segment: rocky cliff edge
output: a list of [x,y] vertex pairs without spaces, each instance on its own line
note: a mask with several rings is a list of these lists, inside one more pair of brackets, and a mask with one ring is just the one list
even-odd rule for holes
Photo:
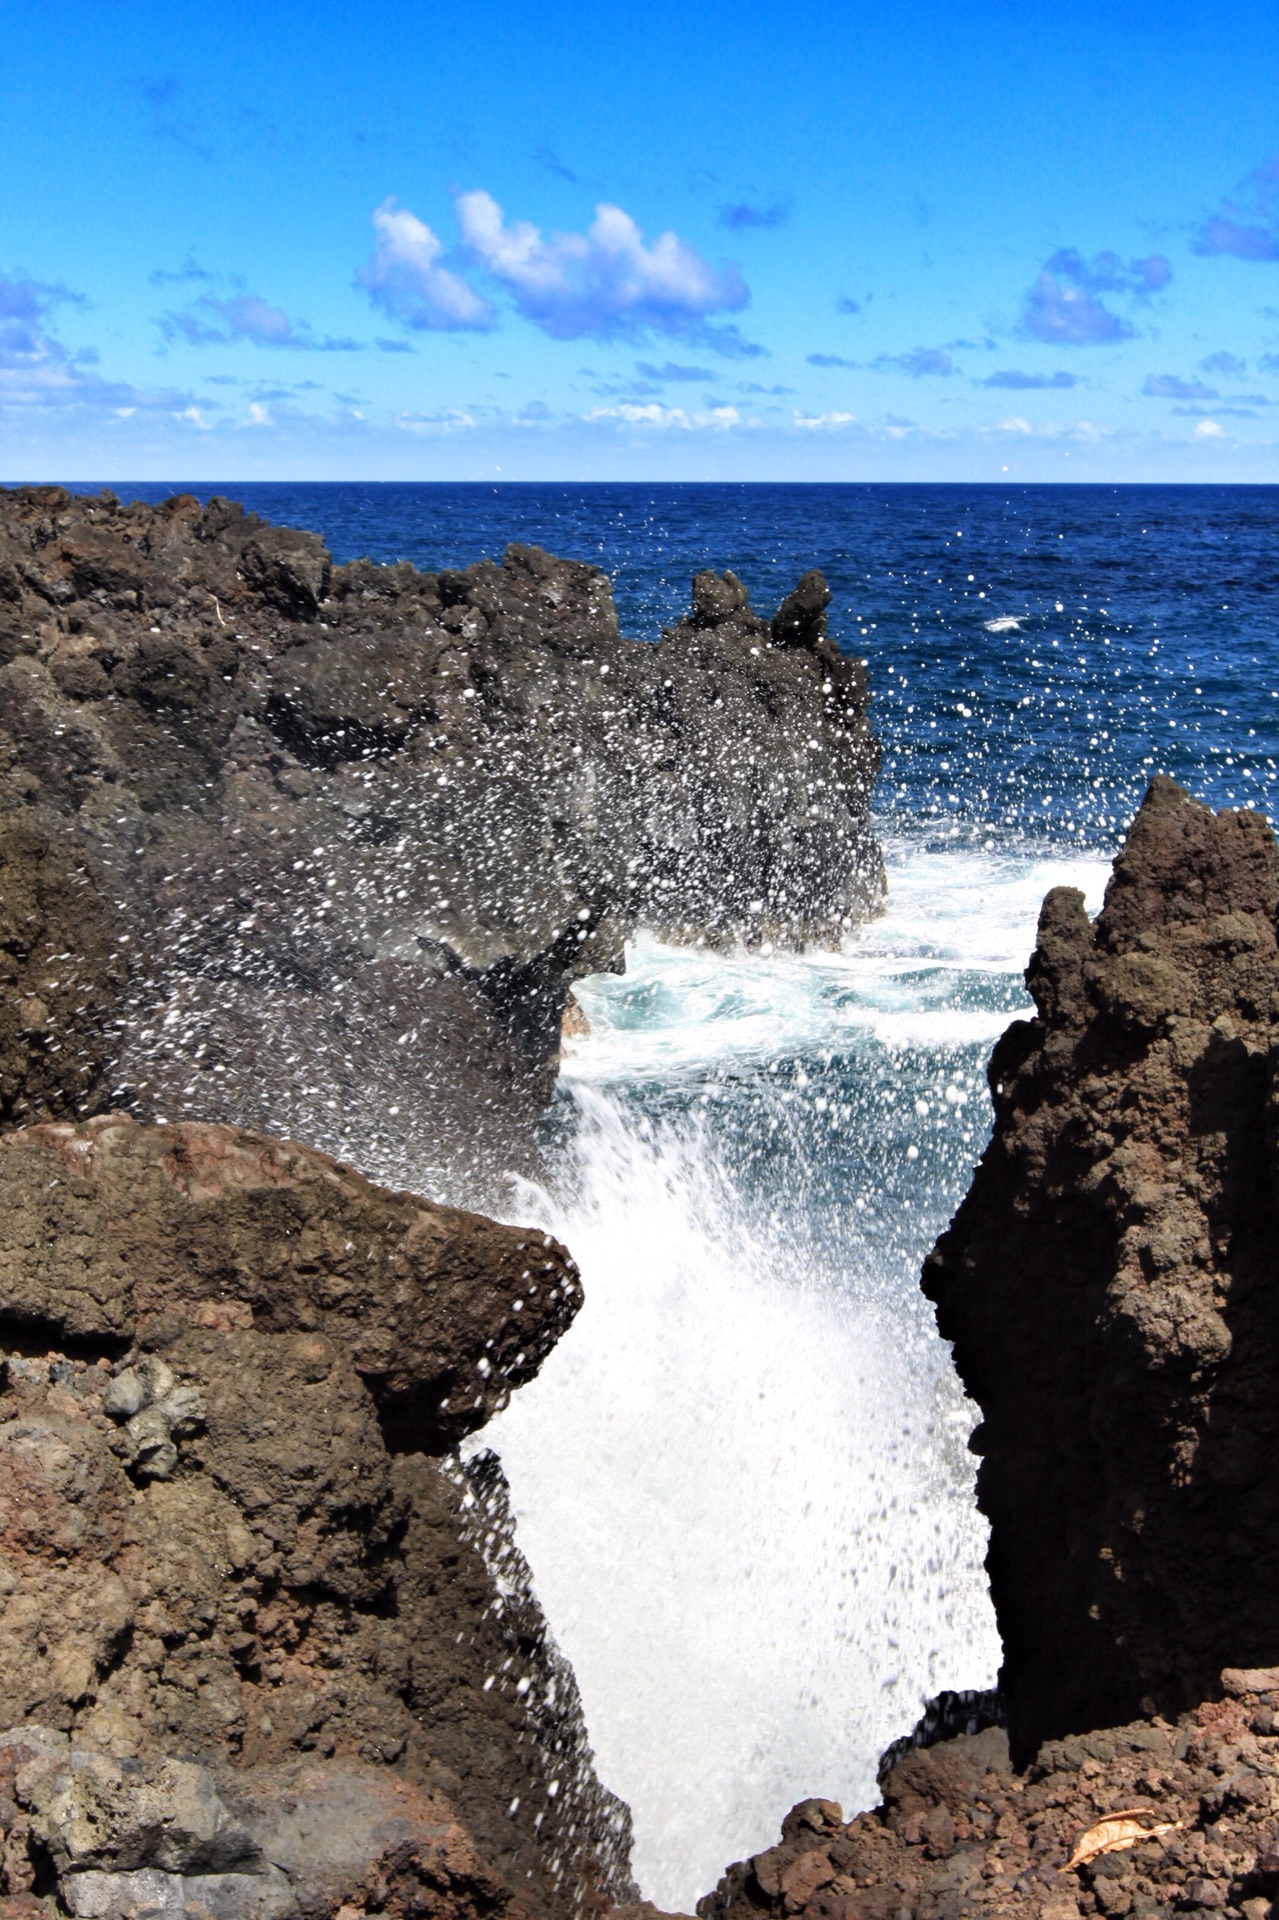
[[1221,1668],[1271,1665],[1279,1656],[1279,1323],[1275,1092],[1279,1047],[1279,851],[1266,821],[1249,812],[1212,813],[1166,779],[1155,780],[1128,834],[1095,925],[1076,891],[1058,888],[1046,898],[1027,978],[1038,1016],[1011,1026],[990,1061],[995,1131],[966,1199],[925,1267],[924,1280],[966,1386],[982,1410],[978,1499],[992,1526],[988,1566],[1005,1655],[1002,1682],[1015,1754],[1029,1755],[1042,1739],[1157,1711],[1175,1715],[1213,1692]]
[[307,1140],[394,1182],[491,1205],[507,1170],[530,1171],[536,1123],[554,1082],[566,985],[584,972],[617,966],[631,928],[707,942],[832,940],[878,904],[883,874],[867,815],[877,763],[864,671],[826,636],[826,582],[808,573],[769,621],[756,616],[734,575],[699,574],[690,615],[650,645],[622,638],[606,576],[523,545],[460,572],[333,561],[317,535],[269,525],[230,502],[178,496],[155,508],[45,488],[0,493],[0,1124],[126,1108],[142,1117],[229,1121]]
[[1027,979],[1037,1016],[1011,1025],[990,1060],[995,1130],[968,1194],[925,1266],[923,1280],[966,1386],[980,1407],[978,1501],[992,1524],[988,1566],[1004,1651],[1000,1700],[971,1704],[1008,1722],[898,1755],[883,1776],[883,1805],[848,1822],[830,1801],[805,1801],[785,1819],[780,1845],[734,1867],[699,1909],[705,1920],[951,1920],[982,1913],[1008,1920],[1072,1920],[1084,1915],[1265,1920],[1279,1910],[1279,1187],[1275,1095],[1279,1065],[1279,851],[1267,822],[1253,812],[1211,812],[1167,779],[1156,778],[1117,858],[1101,914],[1091,923],[1077,890],[1057,888],[1045,899]]

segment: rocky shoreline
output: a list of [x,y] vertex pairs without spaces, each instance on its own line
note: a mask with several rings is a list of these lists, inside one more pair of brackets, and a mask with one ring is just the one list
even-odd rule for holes
[[629,1813],[596,1779],[573,1676],[550,1638],[513,1537],[499,1464],[456,1449],[539,1366],[582,1298],[572,1258],[549,1239],[372,1184],[339,1160],[459,1196],[503,1199],[509,1174],[533,1170],[572,979],[622,962],[623,938],[638,922],[706,943],[826,940],[878,905],[883,873],[866,815],[877,762],[863,673],[825,637],[826,584],[814,573],[764,622],[732,574],[698,576],[691,615],[653,645],[622,639],[604,576],[524,547],[455,575],[332,562],[319,539],[181,496],[156,509],[36,488],[0,495],[0,1444],[0,1911],[89,1914],[564,1916],[632,1904]]
[[40,488],[0,493],[0,971],[0,1121],[120,1107],[144,1117],[228,1121],[302,1139],[384,1178],[492,1205],[507,1173],[535,1165],[537,1124],[554,1082],[566,988],[580,974],[620,967],[624,937],[639,923],[672,937],[713,943],[829,941],[878,905],[884,874],[867,815],[878,762],[864,672],[826,637],[823,577],[808,573],[769,621],[757,618],[735,576],[698,575],[690,615],[653,644],[622,638],[608,580],[594,568],[512,545],[501,560],[438,575],[359,561],[337,568],[318,536],[268,525],[229,502],[179,496],[156,508]]
[[[318,539],[182,496],[156,509],[27,488],[0,499],[0,1728],[0,1920],[181,1913],[262,1920],[637,1914],[626,1809],[597,1781],[574,1682],[537,1608],[494,1456],[456,1449],[538,1368],[582,1300],[572,1255],[546,1236],[440,1202],[495,1205],[509,1173],[533,1169],[572,979],[614,965],[636,925],[707,944],[826,941],[877,906],[883,878],[867,815],[877,760],[863,672],[825,636],[825,582],[811,573],[765,622],[732,574],[697,576],[691,615],[651,645],[621,638],[604,576],[524,547],[456,574],[333,563]],[[932,1920],[1208,1913],[1262,1920],[1279,1894],[1279,1612],[1273,1563],[1279,1314],[1274,1286],[1279,847],[1258,815],[1212,812],[1157,779],[1129,833],[1095,924],[1070,889],[1048,895],[1027,977],[1038,1014],[1009,1028],[990,1063],[996,1129],[968,1194],[922,1276],[981,1418],[979,1493],[1005,1661],[998,1700],[948,1699],[885,1762],[882,1806],[848,1821],[829,1800],[800,1803],[775,1847],[731,1868],[698,1908],[704,1920]]]
[[1168,779],[1156,778],[1116,860],[1102,913],[1090,923],[1077,890],[1056,888],[1045,900],[1027,980],[1038,1014],[1007,1029],[989,1064],[995,1131],[958,1214],[926,1262],[922,1281],[980,1413],[978,1502],[992,1524],[988,1566],[1004,1651],[998,1725],[905,1753],[883,1778],[883,1806],[847,1822],[831,1802],[803,1802],[785,1820],[781,1845],[733,1868],[698,1910],[708,1920],[801,1914],[807,1920],[952,1920],[977,1912],[1018,1920],[1207,1914],[1259,1920],[1279,1910],[1279,1596],[1273,1572],[1279,1289],[1275,1288],[1275,1078],[1279,1042],[1279,846],[1259,814],[1206,809]]

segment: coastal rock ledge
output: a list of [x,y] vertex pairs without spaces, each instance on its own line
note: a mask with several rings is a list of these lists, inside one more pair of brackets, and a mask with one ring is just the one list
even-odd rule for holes
[[978,1501],[992,1523],[988,1567],[1005,1656],[1001,1682],[1015,1759],[1028,1759],[1043,1740],[1156,1712],[1174,1717],[1215,1692],[1221,1669],[1267,1667],[1279,1660],[1279,1174],[1276,1158],[1276,1072],[1279,1067],[1279,847],[1260,814],[1209,810],[1164,777],[1154,780],[1116,861],[1100,917],[1091,924],[1078,891],[1060,887],[1046,897],[1027,979],[1038,1017],[1010,1026],[990,1060],[995,1134],[953,1223],[926,1263],[923,1280],[966,1386],[982,1411]]
[[317,1920],[375,1912],[450,1920],[555,1920],[631,1898],[628,1813],[596,1780],[572,1675],[550,1639],[511,1535],[500,1470],[490,1454],[461,1466],[455,1449],[539,1364],[581,1304],[574,1263],[551,1238],[377,1188],[324,1156],[224,1126],[150,1126],[109,1114],[82,1125],[46,1123],[0,1137],[0,1729],[0,1916],[64,1911],[89,1918],[179,1912],[227,1920]]
[[650,645],[623,638],[604,575],[523,545],[460,572],[334,563],[317,536],[270,526],[225,500],[171,499],[158,508],[44,488],[0,492],[0,1917],[189,1914],[204,1920],[563,1920],[608,1912],[655,1920],[630,1880],[630,1814],[597,1780],[575,1684],[534,1599],[494,1455],[458,1448],[540,1365],[581,1304],[574,1263],[550,1237],[375,1185],[357,1173],[488,1204],[537,1163],[537,1126],[553,1087],[570,982],[621,960],[633,928],[709,944],[829,941],[879,906],[884,875],[867,816],[878,761],[864,673],[826,635],[827,584],[814,571],[764,620],[732,573],[696,577],[690,614]]
[[883,1804],[846,1822],[838,1805],[826,1800],[803,1801],[783,1821],[781,1844],[729,1870],[717,1890],[697,1905],[702,1920],[1080,1920],[1091,1915],[1171,1920],[1197,1915],[1219,1920],[1271,1920],[1279,1884],[1279,1669],[1222,1674],[1224,1696],[1172,1722],[1157,1718],[1046,1742],[1026,1770],[1012,1769],[1005,1730],[995,1728],[911,1752],[882,1780]]

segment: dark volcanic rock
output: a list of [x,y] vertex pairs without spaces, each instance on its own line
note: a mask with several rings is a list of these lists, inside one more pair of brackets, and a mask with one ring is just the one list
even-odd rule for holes
[[925,1266],[924,1281],[966,1386],[981,1407],[979,1501],[992,1526],[988,1567],[1006,1657],[1001,1681],[1015,1755],[1028,1756],[1043,1739],[1159,1710],[1172,1716],[1214,1690],[1219,1669],[1279,1661],[1279,1195],[1275,1119],[1279,1032],[1279,849],[1260,815],[1207,810],[1165,779],[1155,780],[1119,856],[1099,920],[1090,926],[1079,893],[1061,888],[1047,896],[1027,977],[1039,1017],[1010,1027],[990,1062],[996,1130],[967,1197]]
[[123,952],[113,940],[114,919],[94,885],[84,856],[64,821],[39,822],[20,809],[0,816],[0,1125],[17,1124],[36,1116],[95,1111],[105,1103],[114,1045],[112,1021],[129,969]]
[[490,1195],[506,1169],[529,1166],[533,1128],[554,1081],[566,984],[582,972],[620,964],[622,937],[636,924],[707,941],[830,939],[877,904],[882,879],[866,813],[877,761],[863,672],[825,637],[825,582],[810,573],[769,624],[755,617],[733,576],[699,575],[693,615],[652,646],[621,638],[607,579],[593,568],[513,545],[501,561],[437,575],[361,561],[336,569],[317,537],[267,525],[228,502],[177,497],[156,509],[43,488],[0,493],[0,856],[22,896],[0,927],[6,1010],[0,1026],[0,1120],[127,1106],[144,1117],[230,1120],[296,1136],[413,1186]]
[[825,611],[831,596],[821,573],[807,573],[769,624],[751,612],[747,592],[733,574],[702,573],[694,580],[692,616],[664,633],[655,654],[632,661],[652,710],[632,769],[639,831],[629,917],[681,939],[835,942],[853,921],[878,908],[883,870],[866,818],[879,755],[865,727],[869,696],[863,664],[842,654],[826,634]]
[[826,1800],[803,1801],[783,1820],[781,1844],[733,1867],[697,1910],[704,1920],[762,1920],[762,1916],[796,1916],[798,1920],[955,1920],[979,1913],[1005,1920],[1071,1920],[1094,1913],[1148,1920],[1217,1912],[1266,1920],[1279,1887],[1279,1741],[1275,1734],[1279,1671],[1223,1674],[1230,1696],[1170,1722],[1137,1722],[1047,1743],[1021,1775],[1010,1770],[1006,1736],[997,1728],[912,1752],[887,1774],[882,1806],[845,1824],[840,1807]]
[[490,1455],[464,1469],[447,1449],[535,1370],[580,1303],[575,1269],[554,1241],[377,1188],[323,1156],[223,1127],[146,1127],[112,1114],[78,1127],[50,1123],[0,1138],[0,1721],[0,1892],[59,1894],[74,1914],[119,1914],[159,1907],[267,1919],[335,1914],[562,1915],[630,1896],[627,1814],[595,1778],[572,1676],[550,1639],[510,1532],[500,1471]]

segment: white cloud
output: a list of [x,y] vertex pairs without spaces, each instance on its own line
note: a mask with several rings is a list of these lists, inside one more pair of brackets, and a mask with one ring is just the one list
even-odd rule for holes
[[895,355],[881,354],[869,364],[876,370],[902,372],[913,378],[934,377],[950,377],[958,371],[949,353],[941,348],[918,347],[910,351]]
[[800,429],[818,431],[836,429],[856,423],[856,416],[848,412],[830,412],[817,415],[809,415],[796,411],[793,415],[794,425]]
[[1100,295],[1119,291],[1142,301],[1163,290],[1172,278],[1172,266],[1162,254],[1125,262],[1108,250],[1088,261],[1074,248],[1058,250],[1046,263],[1026,296],[1021,331],[1029,337],[1062,345],[1110,344],[1131,336],[1135,330],[1130,321],[1106,307]]
[[189,395],[168,390],[142,390],[122,381],[105,379],[96,372],[97,352],[91,349],[73,353],[54,331],[54,313],[59,305],[84,306],[84,297],[63,286],[0,275],[0,422],[56,414],[124,420],[139,410],[152,414],[177,415],[189,402]]
[[1240,199],[1225,201],[1218,210],[1203,223],[1195,243],[1195,250],[1202,254],[1232,254],[1247,261],[1272,263],[1279,260],[1279,157],[1271,156],[1240,185]]
[[1205,439],[1224,437],[1224,428],[1214,420],[1207,419],[1199,422],[1193,430],[1194,437]]
[[[729,262],[714,268],[689,244],[669,229],[647,243],[637,222],[619,206],[600,202],[588,231],[545,233],[529,220],[508,221],[493,195],[477,189],[456,196],[464,259],[511,297],[518,312],[553,338],[642,339],[653,333],[682,339],[728,358],[757,358],[766,350],[742,336],[735,324],[711,324],[710,316],[743,309],[750,297],[738,269]],[[375,238],[371,256],[356,277],[378,308],[416,330],[488,330],[496,324],[496,308],[455,265],[445,266],[443,242],[416,214],[388,199],[372,214]],[[253,315],[260,329],[268,315]]]
[[502,209],[489,193],[478,189],[458,196],[457,209],[463,240],[476,262],[511,294],[519,311],[555,339],[639,337],[646,331],[701,340],[714,347],[716,331],[705,327],[707,315],[744,308],[750,296],[739,273],[730,263],[716,270],[671,230],[646,245],[638,223],[620,207],[600,202],[588,233],[554,233],[547,237],[530,221],[507,222]]
[[491,329],[495,320],[493,309],[460,275],[439,264],[444,247],[432,230],[409,210],[397,207],[393,198],[386,199],[371,216],[376,236],[371,257],[356,275],[376,306],[415,330],[471,331]]
[[359,351],[361,342],[347,337],[317,336],[306,320],[294,322],[285,312],[253,292],[241,292],[229,298],[219,298],[205,291],[192,307],[162,314],[159,324],[166,339],[197,347],[247,341],[257,346],[315,351]]
[[431,413],[419,412],[403,412],[395,417],[395,425],[399,430],[413,434],[433,437],[461,432],[476,428],[476,419],[472,414],[463,410],[446,408]]
[[684,431],[707,429],[722,432],[741,426],[752,428],[761,424],[756,417],[745,418],[736,406],[722,405],[691,413],[681,407],[666,407],[658,403],[620,402],[613,406],[595,408],[582,417],[586,421],[617,420],[629,425],[647,425]]
[[655,402],[644,404],[623,402],[611,407],[596,407],[583,417],[588,420],[616,419],[628,424],[643,424],[688,429],[693,423],[687,412],[679,407],[667,408]]

